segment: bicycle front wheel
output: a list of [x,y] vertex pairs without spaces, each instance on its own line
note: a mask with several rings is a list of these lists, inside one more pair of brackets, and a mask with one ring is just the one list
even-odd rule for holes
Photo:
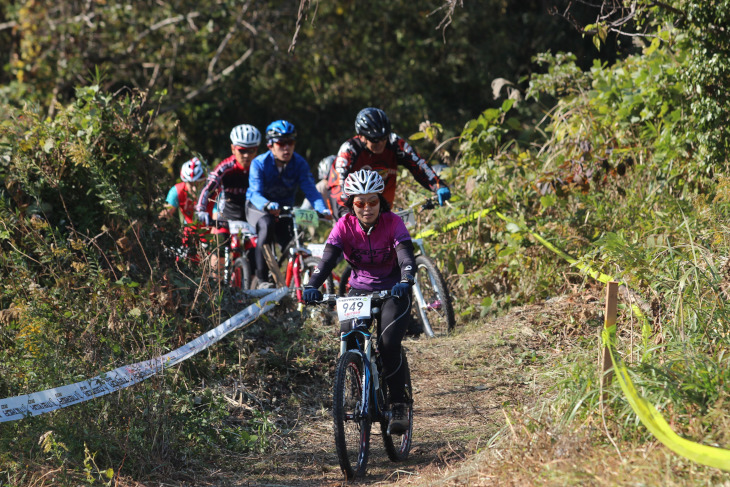
[[451,300],[445,280],[433,261],[424,255],[420,255],[416,257],[417,272],[416,279],[424,300],[423,307],[414,299],[414,305],[418,308],[416,314],[423,327],[425,333],[431,336],[444,336],[453,330],[455,326],[455,318]]
[[231,273],[230,285],[235,289],[244,290],[249,289],[251,269],[248,259],[244,256],[235,259]]
[[[405,375],[406,379],[405,386],[405,396],[408,414],[409,426],[406,432],[401,435],[394,434],[390,435],[387,433],[388,425],[388,420],[381,421],[381,430],[385,449],[391,461],[403,461],[407,459],[411,448],[413,427],[413,398],[410,372],[405,351],[402,351],[402,359],[401,366],[405,367]],[[386,404],[388,407],[392,404],[388,395],[387,388],[387,384],[384,384],[386,391]]]
[[[320,261],[320,259],[316,257],[306,257],[303,262],[304,266],[304,270],[301,281],[303,286],[307,283]],[[320,288],[320,291],[324,294],[334,294],[336,293],[332,276],[331,277],[331,273]]]
[[348,351],[340,357],[335,375],[333,399],[333,409],[335,442],[336,450],[340,466],[346,478],[351,479],[357,476],[364,476],[368,459],[371,423],[370,419],[362,412],[362,396],[364,372],[362,358],[359,354],[352,351]]

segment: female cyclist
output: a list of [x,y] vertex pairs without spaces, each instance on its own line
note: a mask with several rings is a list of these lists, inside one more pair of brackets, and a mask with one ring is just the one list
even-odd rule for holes
[[[350,295],[360,295],[389,289],[396,298],[383,302],[378,334],[378,345],[383,361],[385,379],[391,392],[392,412],[389,428],[392,433],[401,434],[409,428],[404,386],[405,382],[404,370],[401,366],[401,342],[406,331],[411,302],[410,293],[415,266],[415,260],[411,237],[401,218],[390,211],[389,206],[382,194],[385,186],[382,178],[376,171],[361,170],[348,175],[344,184],[344,192],[349,196],[345,204],[350,213],[340,218],[327,239],[322,259],[305,287],[303,298],[307,303],[321,300],[323,296],[318,290],[342,254],[352,268]],[[341,322],[341,332],[349,332],[355,321]]]

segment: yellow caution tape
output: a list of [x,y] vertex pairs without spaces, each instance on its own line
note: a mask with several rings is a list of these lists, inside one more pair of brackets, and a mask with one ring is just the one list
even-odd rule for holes
[[609,351],[617,380],[626,398],[644,426],[663,444],[678,455],[700,464],[724,470],[730,472],[730,450],[705,445],[690,441],[676,434],[656,408],[640,396],[629,376],[628,371],[615,352],[616,340],[616,325],[605,327],[602,332],[603,344]]
[[[612,281],[617,281],[613,277],[594,270],[587,265],[581,263],[576,259],[541,236],[533,231],[525,225],[499,212],[495,212],[498,217],[507,222],[515,224],[531,235],[544,246],[558,255],[568,262],[595,279],[605,284]],[[646,316],[640,308],[633,302],[631,306],[632,311],[642,325],[642,337],[644,352],[642,362],[648,358],[648,352],[649,340],[651,336],[652,328]],[[627,285],[623,282],[619,282],[619,285]]]
[[415,239],[438,235],[455,229],[465,224],[476,220],[488,214],[495,209],[492,207],[487,209],[476,212],[460,219],[454,221],[442,227],[435,229],[428,229],[419,233],[413,237]]
[[[626,368],[615,353],[616,345],[616,325],[604,326],[602,333],[603,345],[608,348],[618,382],[631,407],[644,426],[663,444],[678,455],[700,464],[724,470],[730,472],[730,450],[699,444],[681,437],[675,433],[655,407],[639,395],[630,378]],[[512,223],[531,235],[543,245],[579,269],[602,283],[616,281],[613,277],[594,270],[579,261],[521,223],[496,211],[495,214],[505,222]],[[456,228],[464,224],[475,220],[494,211],[493,207],[455,221],[439,229],[430,229],[418,234],[413,238],[420,238],[436,235]],[[632,303],[631,310],[642,323],[642,336],[644,344],[644,354],[642,361],[648,357],[648,343],[652,329],[646,316],[638,306]]]
[[[663,444],[675,453],[700,464],[724,470],[730,471],[730,450],[700,444],[681,437],[674,432],[660,413],[651,403],[640,397],[629,376],[627,369],[614,352],[616,348],[616,324],[604,327],[602,334],[603,344],[608,348],[619,385],[632,408],[644,426]],[[540,235],[516,221],[496,211],[497,216],[507,222],[516,224],[546,247],[570,263],[602,283],[616,281],[612,277],[594,270],[587,266],[557,247]],[[648,357],[648,342],[652,329],[645,315],[637,305],[632,304],[631,308],[633,312],[642,323],[642,336],[644,344],[644,359]]]

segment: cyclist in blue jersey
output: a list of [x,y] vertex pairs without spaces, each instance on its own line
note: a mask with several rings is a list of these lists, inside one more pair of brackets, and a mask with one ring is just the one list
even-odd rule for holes
[[258,156],[252,161],[249,176],[249,185],[246,195],[246,217],[248,222],[256,227],[258,239],[255,253],[256,267],[256,276],[259,288],[269,288],[274,286],[268,279],[268,266],[264,258],[263,248],[264,244],[277,242],[283,247],[293,238],[290,220],[278,220],[281,206],[294,206],[296,192],[300,187],[316,211],[325,216],[331,215],[317,189],[307,161],[294,150],[296,139],[296,130],[293,124],[285,120],[277,120],[268,125],[266,135],[268,151]]
[[[364,295],[375,291],[390,290],[397,299],[386,300],[382,306],[378,334],[378,346],[383,360],[384,376],[391,392],[392,412],[388,430],[399,435],[408,429],[408,406],[405,402],[405,372],[401,365],[401,343],[406,331],[411,304],[410,289],[414,281],[415,264],[414,249],[410,234],[401,218],[391,212],[383,194],[385,187],[384,181],[376,171],[361,170],[349,174],[344,182],[343,189],[348,198],[344,203],[350,212],[340,218],[328,237],[320,263],[305,286],[303,300],[307,303],[321,300],[323,296],[318,289],[324,282],[342,254],[352,268],[350,295]],[[341,332],[349,332],[352,325],[371,325],[367,320],[341,322]]]

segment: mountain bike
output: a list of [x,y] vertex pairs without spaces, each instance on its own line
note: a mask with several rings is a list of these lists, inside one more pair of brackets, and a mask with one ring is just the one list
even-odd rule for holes
[[[411,449],[413,426],[413,395],[410,375],[405,348],[402,352],[402,364],[405,368],[406,376],[405,392],[408,411],[409,426],[403,434],[390,434],[387,427],[391,416],[390,407],[391,403],[386,381],[380,381],[382,367],[376,339],[367,326],[361,323],[348,333],[341,333],[340,344],[340,355],[335,372],[333,395],[333,413],[335,446],[340,466],[347,479],[365,476],[369,454],[371,428],[373,423],[379,423],[386,452],[391,461],[405,461]],[[324,295],[323,300],[317,303],[336,307],[340,321],[353,320],[355,326],[363,319],[372,318],[376,324],[375,329],[379,331],[380,307],[385,300],[393,298],[387,290],[361,296],[340,297],[333,295]]]
[[[277,287],[288,287],[294,290],[301,312],[303,286],[308,282],[312,272],[316,269],[320,259],[313,256],[311,251],[302,245],[303,234],[300,227],[312,226],[316,228],[319,224],[319,218],[316,211],[285,206],[280,209],[279,219],[290,219],[292,223],[293,237],[277,258],[276,253],[276,244],[266,244],[264,248],[264,256]],[[330,275],[319,290],[325,294],[334,294],[334,283]],[[281,273],[281,268],[285,266],[285,273]]]
[[[455,317],[451,298],[446,281],[435,262],[429,256],[421,238],[413,238],[412,242],[419,249],[415,256],[417,269],[413,289],[414,297],[413,301],[414,313],[425,334],[431,338],[447,335],[455,328]],[[403,219],[407,228],[414,228],[416,224],[415,214],[412,207],[408,209],[394,212]],[[352,269],[348,265],[340,276],[338,295],[346,295],[348,291],[349,279]],[[437,204],[434,198],[429,198],[421,206],[421,210],[434,209]]]

